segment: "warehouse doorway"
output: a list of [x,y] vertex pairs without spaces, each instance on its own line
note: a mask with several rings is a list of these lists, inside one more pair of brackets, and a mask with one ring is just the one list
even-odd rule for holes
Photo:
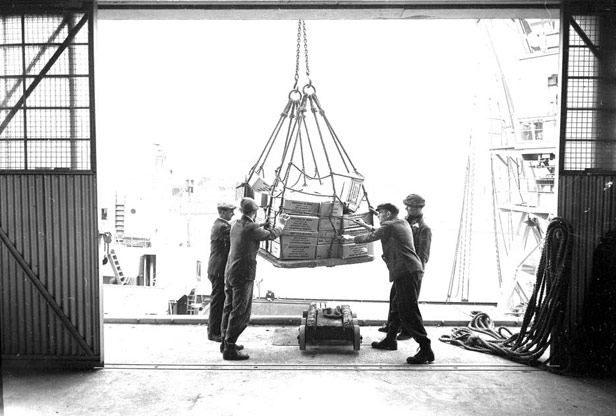
[[[558,20],[532,19],[478,21],[467,19],[410,21],[340,20],[307,21],[311,54],[311,78],[335,127],[366,180],[365,184],[373,203],[389,201],[399,204],[408,193],[421,193],[427,200],[425,215],[436,236],[422,291],[423,302],[497,304],[501,299],[503,274],[501,258],[516,236],[524,237],[527,251],[519,254],[519,261],[537,244],[535,223],[527,223],[542,196],[553,213],[554,156],[557,131],[555,94],[558,70]],[[99,133],[107,145],[98,150],[101,200],[109,214],[123,197],[123,231],[135,241],[149,232],[191,254],[183,258],[181,268],[188,281],[173,297],[188,296],[193,289],[208,293],[209,281],[195,271],[207,264],[209,229],[218,199],[235,199],[234,188],[242,181],[272,129],[293,83],[296,43],[294,20],[104,20],[99,21],[98,111]],[[295,270],[278,269],[261,259],[255,292],[260,298],[272,291],[277,298],[301,301],[318,299],[387,302],[389,287],[376,246],[375,262],[342,267]],[[515,148],[516,134],[536,149],[524,154]],[[172,197],[162,203],[153,199],[164,183]],[[176,219],[164,222],[161,207],[168,209],[175,203]],[[133,276],[139,276],[139,258],[125,258]],[[163,284],[163,258],[158,254],[158,283]],[[541,91],[541,105],[531,99],[530,91]],[[115,232],[116,221],[110,213],[106,226]],[[537,189],[537,178],[546,181],[541,193]],[[522,269],[520,262],[506,266]]]
[[[452,114],[456,121],[460,123],[452,122],[451,124],[443,123],[441,118],[436,119],[436,121],[429,119],[431,118],[422,118],[421,121],[417,115],[415,119],[422,122],[416,124],[429,124],[432,128],[438,125],[439,129],[432,129],[433,132],[438,131],[450,137],[456,137],[460,138],[457,131],[453,131],[449,130],[450,125],[463,125],[469,121],[462,118],[457,110],[465,107],[459,103],[456,105],[452,105],[451,100],[442,92],[446,92],[446,89],[441,87],[444,85],[456,85],[459,87],[464,83],[458,82],[451,82],[451,70],[447,71],[445,68],[451,69],[458,62],[462,61],[462,59],[452,59],[448,66],[444,65],[439,67],[441,69],[439,83],[435,82],[433,86],[436,93],[430,97],[430,100],[426,101],[413,100],[413,93],[406,94],[407,101],[412,105],[410,110],[396,106],[392,106],[386,96],[381,95],[382,100],[372,100],[369,104],[371,105],[370,110],[370,116],[379,122],[375,124],[371,124],[371,129],[369,130],[371,138],[367,139],[361,139],[362,143],[353,145],[355,146],[353,147],[359,149],[366,144],[362,142],[367,141],[371,144],[376,143],[381,144],[382,137],[393,137],[396,135],[391,133],[391,129],[389,132],[385,127],[387,123],[383,122],[383,120],[387,120],[389,122],[402,120],[407,118],[408,114],[414,111],[418,114],[421,114],[421,110],[425,107],[432,108],[438,108],[444,113]],[[77,314],[77,312],[71,312],[72,317],[65,317],[65,323],[71,324],[70,320],[77,320],[84,328],[79,328],[71,333],[74,335],[83,329],[88,332],[89,341],[87,341],[85,346],[89,346],[88,342],[94,339],[94,352],[92,355],[94,360],[99,361],[102,357],[102,351],[98,351],[98,344],[101,338],[100,327],[94,324],[92,320],[96,320],[97,313],[99,312],[96,302],[99,298],[98,292],[96,294],[97,286],[93,281],[92,284],[88,284],[88,290],[92,290],[96,291],[92,295],[92,302],[88,302],[83,299],[85,307],[90,307],[87,305],[94,305],[92,308],[81,314]],[[121,163],[124,161],[118,158],[122,152],[115,154],[114,153],[117,149],[114,142],[110,141],[103,144],[103,138],[98,142],[100,143],[96,150],[100,152],[98,155],[100,160],[104,159],[116,161],[115,166],[107,168],[100,169],[97,167],[96,173],[107,174],[107,172],[103,172],[103,170],[116,171],[114,174],[116,175],[123,172],[143,169],[143,166],[139,162],[144,159],[139,158],[140,153],[145,152],[144,147],[138,145],[134,148],[129,147],[129,152],[133,157],[128,160],[128,163]],[[362,95],[360,98],[356,95],[345,95],[345,99],[343,103],[338,102],[336,98],[340,96],[340,90],[333,84],[337,82],[340,85],[344,85],[349,83],[348,71],[338,71],[338,78],[332,79],[328,77],[316,78],[315,79],[319,79],[319,87],[324,91],[336,91],[336,93],[326,93],[331,95],[322,94],[322,97],[327,97],[328,110],[332,115],[344,113],[343,109],[353,106],[350,103],[364,103],[366,98]],[[156,93],[158,88],[161,86],[161,77],[147,86],[143,86],[143,95],[151,97],[153,101],[160,103],[159,109],[161,109],[163,113],[158,113],[154,112],[150,113],[150,117],[140,124],[141,126],[152,125],[160,128],[158,129],[166,133],[166,137],[178,137],[177,133],[173,128],[165,130],[162,126],[169,114],[165,112],[169,104],[175,104],[177,108],[182,106],[178,104],[182,100],[175,100],[166,96],[166,100],[161,100],[161,95]],[[249,78],[251,88],[246,88],[233,94],[227,94],[227,101],[222,101],[228,104],[229,107],[236,109],[236,114],[249,114],[253,115],[259,113],[256,109],[265,108],[259,100],[252,101],[248,100],[244,100],[247,90],[253,93],[260,91],[255,87],[263,88],[262,78]],[[375,178],[373,183],[370,188],[376,190],[374,195],[376,200],[380,195],[384,199],[395,198],[399,191],[398,192],[399,187],[394,183],[388,180],[387,176],[381,176],[382,180],[375,180],[380,179],[379,175],[382,175],[382,172],[387,170],[377,166],[374,169],[369,163],[365,163],[366,168],[361,169],[369,169],[365,172],[367,177],[369,176]],[[434,133],[424,134],[425,139],[418,143],[413,143],[413,145],[420,146],[420,150],[418,153],[429,155],[429,157],[423,157],[417,161],[420,166],[426,168],[421,172],[429,171],[433,164],[444,166],[444,169],[450,172],[454,172],[453,165],[441,164],[441,154],[436,154],[423,147],[426,143],[436,140],[441,140],[441,137],[437,137]],[[304,291],[313,289],[318,290],[326,285],[326,283],[312,280],[309,279],[323,279],[326,274],[315,273],[309,276],[302,276],[301,278],[297,278],[296,281],[288,280],[288,276],[284,275],[279,276],[284,285],[291,283],[292,289],[300,288]],[[378,85],[369,86],[364,82],[359,83],[359,85],[369,88],[377,92],[389,89],[399,92],[400,84],[406,84],[404,83],[395,83],[392,85],[391,80],[400,79],[407,81],[409,80],[408,73],[406,76],[394,77],[390,74],[386,76],[373,76],[368,78],[378,78]],[[372,284],[372,275],[381,275],[382,271],[382,267],[379,267],[378,270],[375,269],[374,273],[370,272],[354,273],[350,273],[347,278],[348,280],[340,285],[345,294],[348,293],[345,289],[352,288],[363,288],[370,287],[370,285],[364,284],[364,281],[358,282],[356,277],[360,275],[362,279],[364,278]],[[339,129],[342,133],[343,126],[354,126],[350,131],[344,131],[344,137],[365,137],[360,130],[361,123],[356,122],[358,113],[357,111],[354,118],[348,123],[339,116],[334,117],[336,120],[336,124],[341,126]],[[236,74],[238,75],[237,79],[246,79],[245,74],[250,71],[251,73],[253,68],[258,68],[265,60],[262,59],[263,55],[259,54],[255,56],[253,55],[252,60],[244,61],[243,67],[242,65],[235,68],[240,70]],[[446,192],[442,192],[435,196],[428,196],[429,200],[433,201],[434,207],[448,207],[451,203],[451,195]],[[98,11],[100,20],[99,21],[100,23],[104,22],[107,17],[110,20],[119,19],[119,14],[126,13],[126,11],[114,11],[107,5],[106,11],[104,5],[104,1],[102,7]],[[468,141],[468,135],[464,135],[467,137],[462,137],[461,140],[451,140],[448,151],[443,153],[454,153],[465,147],[465,145],[460,144]],[[365,62],[371,60],[369,55],[365,54],[365,50],[357,52],[355,56],[361,56],[364,60],[364,69],[365,69],[370,67],[372,72],[374,69],[373,62]],[[257,97],[261,99],[266,96],[273,95],[272,91],[274,91],[273,84],[270,83],[261,90],[263,93]],[[75,189],[81,189],[83,188],[79,181],[73,181],[73,177],[59,175],[54,177],[68,180]],[[100,130],[100,137],[107,135],[107,126],[111,126],[116,120],[111,120],[108,125],[106,122],[104,126],[99,125],[97,126]],[[233,12],[225,11],[223,13],[229,13],[233,14],[232,18],[236,18],[235,12],[245,17],[248,16],[254,20],[255,17],[254,11],[249,11],[249,15],[246,15],[244,11]],[[347,46],[353,43],[351,39],[358,34],[349,30],[345,32],[348,35],[343,44]],[[80,227],[70,228],[70,224],[65,224],[67,227],[68,235],[75,236],[79,235]],[[445,187],[448,191],[455,192],[456,187],[449,187],[451,181],[449,177],[444,183],[440,183],[439,186]],[[107,104],[101,104],[103,107],[108,106],[117,106],[121,103],[117,96],[115,98],[107,102]],[[132,76],[133,81],[140,79],[143,74],[138,72],[136,73],[125,72],[124,74],[129,76],[125,78],[130,78]],[[265,131],[271,128],[270,122],[267,117],[259,116],[253,122],[263,121],[263,123],[268,125]],[[80,125],[79,128],[84,128],[94,135],[90,138],[94,139],[95,125],[93,122],[86,127]],[[196,107],[189,107],[188,110],[195,110],[192,114],[197,119],[204,114]],[[192,78],[181,78],[185,81],[184,88],[189,89],[197,85],[190,82]],[[355,85],[354,88],[348,88],[343,92],[347,94],[350,92],[357,94],[361,89]],[[197,261],[192,267],[195,276],[199,276],[200,265]],[[448,228],[444,227],[445,234],[459,232],[459,228]],[[396,139],[391,142],[407,144],[407,140],[403,137],[396,137]],[[75,265],[75,269],[81,268],[80,269],[91,267],[90,262],[85,266],[78,261]],[[432,195],[427,187],[425,192],[420,188],[413,188],[411,191],[422,192],[426,195]],[[144,43],[133,48],[134,53],[143,52],[143,45],[147,44]],[[337,66],[329,65],[328,72],[333,71],[332,68],[337,69],[345,68],[346,65],[341,64]],[[197,142],[203,141],[209,144],[211,138],[198,137],[193,142]],[[377,118],[374,111],[390,111],[386,114]],[[428,66],[422,67],[416,61],[414,67],[418,67],[425,71],[429,69],[434,69]],[[100,213],[100,221],[104,218],[105,214],[101,208],[100,212],[95,213],[98,220]],[[79,103],[72,102],[68,106],[80,110],[76,107],[89,107],[79,105]],[[363,46],[379,47],[386,43],[378,45],[370,45],[370,41],[366,41],[361,45]],[[182,190],[187,190],[192,187],[191,182],[185,182],[185,184],[182,188]],[[363,159],[370,159],[377,152],[371,149],[372,153],[367,156],[365,153]],[[94,218],[94,215],[84,217],[84,224],[86,224]],[[96,151],[88,153],[85,157],[86,160],[94,161],[88,156],[92,155],[92,156],[96,155]],[[18,171],[21,169],[12,166],[8,167],[4,166],[3,169]],[[95,164],[93,163],[85,167],[86,171],[90,172]],[[124,91],[129,91],[134,87],[134,83],[132,84],[129,83]],[[391,166],[405,166],[399,159],[397,163],[392,163]],[[98,260],[96,255],[93,254],[87,258],[91,261]],[[387,292],[388,285],[383,279],[380,280],[385,288],[384,293]],[[254,46],[253,50],[258,51],[262,50],[262,44]],[[91,186],[85,185],[89,190],[95,189],[96,181],[94,181]],[[20,294],[26,293],[26,290],[18,287],[16,290]],[[186,18],[186,11],[180,11],[176,10],[180,16],[183,14],[183,18]],[[414,45],[419,47],[426,46],[424,42],[418,42]],[[91,175],[87,175],[79,178],[85,178],[89,180],[96,177]],[[228,50],[221,55],[223,61],[227,58]],[[95,199],[90,198],[88,201],[89,207],[94,207],[92,203]],[[55,255],[51,251],[47,252],[46,256],[51,258]],[[11,333],[20,334],[22,330],[17,328]],[[445,275],[451,273],[451,269],[447,265]],[[140,211],[134,207],[135,212],[129,211],[132,214],[137,215]],[[286,289],[282,289],[282,295],[287,296],[292,296],[287,294]],[[527,10],[523,13],[530,14],[536,13],[539,11],[529,11]],[[341,46],[338,50],[342,51],[348,51],[349,49]],[[220,18],[220,10],[213,13],[217,15],[216,19]],[[130,135],[129,139],[135,140],[138,135]],[[23,337],[14,336],[14,339],[23,341]],[[136,114],[132,113],[132,119],[133,121],[137,120]],[[197,17],[201,14],[199,12],[192,14],[192,17]],[[276,66],[270,64],[266,67],[270,70]],[[65,287],[72,288],[71,284],[68,280]],[[84,110],[93,112],[93,106],[92,106]],[[74,133],[77,126],[72,126],[71,134]],[[239,41],[245,48],[245,43],[246,39]],[[441,277],[439,281],[442,282],[447,282],[447,278],[443,279]],[[332,56],[328,63],[330,64],[335,61]],[[410,83],[413,88],[417,87],[417,83]],[[82,256],[76,256],[71,259],[79,259],[84,257]],[[199,79],[199,74],[196,74],[192,79]],[[101,195],[108,191],[105,189],[101,189]],[[104,245],[103,240],[105,239],[101,238],[101,250]],[[337,269],[332,269],[332,274],[337,274]],[[216,103],[212,104],[210,101],[209,106],[217,107]],[[65,189],[61,183],[57,189]],[[216,33],[210,37],[214,40],[217,35]],[[15,189],[12,184],[6,189]],[[191,228],[185,227],[188,235]],[[89,3],[87,3],[89,14],[91,12]],[[147,17],[147,13],[143,13],[140,17]],[[167,157],[163,151],[161,158],[165,158]],[[32,210],[33,214],[32,218],[36,218],[35,211]],[[371,293],[382,292],[379,290],[373,290]],[[69,302],[70,296],[65,297],[67,303]],[[14,175],[6,175],[12,178],[18,178]],[[91,247],[87,247],[85,251],[90,252]],[[159,55],[158,55],[162,62],[165,58]],[[26,177],[33,172],[26,172],[25,178]],[[422,78],[417,76],[414,79],[415,81]],[[75,276],[68,273],[63,274],[67,276]],[[401,15],[394,11],[394,14],[399,17]],[[288,20],[293,22],[294,15]],[[48,327],[45,325],[37,325],[43,328]],[[58,2],[58,6],[63,6],[62,2]],[[320,12],[315,12],[316,16],[320,16]],[[420,36],[415,36],[416,39],[424,38]],[[370,263],[376,267],[377,263],[378,262]],[[93,79],[90,73],[88,75],[89,79]],[[397,112],[391,113],[393,107]],[[452,144],[459,147],[450,148]],[[201,97],[206,97],[208,94],[202,94]],[[254,128],[255,131],[263,129],[260,128]],[[353,141],[361,141],[358,139],[350,139]],[[69,308],[69,306],[61,306],[61,308]],[[183,180],[193,180],[190,177]],[[115,206],[112,206],[112,210],[115,212]],[[76,287],[81,291],[81,285]],[[45,342],[50,338],[46,338],[42,340]],[[254,142],[258,143],[259,139],[255,139]],[[465,163],[461,163],[458,167],[463,166]],[[46,14],[39,10],[39,14]],[[122,18],[126,18],[127,14],[124,14]],[[89,44],[92,38],[88,38],[88,42]],[[7,217],[12,221],[14,217]],[[262,16],[268,15],[265,11]],[[32,242],[38,239],[33,237]],[[126,153],[126,148],[121,150]],[[457,188],[460,193],[462,188]],[[28,302],[24,302],[23,305],[29,304]],[[17,355],[24,354],[20,351]],[[278,16],[276,20],[280,20],[280,16]],[[195,56],[199,55],[198,50],[195,55]],[[94,62],[100,62],[96,58]],[[399,156],[403,152],[398,152],[401,153],[394,156]],[[413,176],[419,176],[415,172]],[[76,281],[79,279],[74,279],[70,282]],[[71,327],[71,325],[67,325],[67,329]],[[74,351],[70,350],[70,356]],[[94,239],[87,239],[88,241],[92,241]],[[434,273],[436,273],[436,267],[435,265]],[[32,329],[33,325],[27,327]],[[509,14],[510,10],[504,13]],[[351,59],[346,55],[347,60]],[[282,75],[279,79],[285,78]],[[253,111],[246,111],[247,108]],[[126,136],[120,136],[125,139],[126,139]],[[361,300],[364,297],[357,297]],[[180,75],[175,78],[180,79]],[[164,85],[168,88],[168,83]],[[94,98],[91,94],[89,98]],[[80,212],[78,208],[75,212]],[[438,215],[434,215],[435,220]],[[35,302],[32,304],[37,304],[40,302]],[[77,149],[73,149],[74,150],[77,154]],[[156,160],[160,161],[160,159],[153,158]],[[189,192],[184,192],[184,194],[191,193]],[[74,197],[71,201],[75,202]],[[150,12],[156,14],[156,11]],[[133,111],[130,108],[128,112]],[[431,120],[429,123],[425,120]],[[133,126],[137,124],[132,122]],[[359,163],[363,166],[364,166],[364,163]],[[3,184],[8,184],[8,182],[4,182]],[[403,195],[407,192],[405,189]],[[28,223],[25,220],[23,224]],[[78,245],[72,247],[75,249]],[[314,75],[318,74],[317,70]],[[26,186],[27,188],[27,181],[25,181]],[[290,13],[287,11],[282,13]],[[88,55],[88,59],[92,58]],[[288,90],[287,86],[284,90]],[[101,108],[97,108],[97,114],[99,109]],[[158,117],[154,117],[155,113]],[[250,136],[254,133],[250,132]],[[226,185],[222,185],[223,189]],[[191,240],[187,238],[187,242]],[[309,280],[309,284],[305,283]],[[296,285],[299,281],[300,285]],[[36,16],[36,11],[33,12]],[[292,15],[295,12],[290,12]],[[285,73],[288,71],[285,68]],[[437,226],[440,223],[436,222]],[[129,11],[128,14],[133,13]],[[316,65],[315,69],[319,67]],[[35,355],[39,353],[36,351]],[[181,136],[184,133],[180,133]],[[212,139],[214,142],[216,139]],[[220,139],[224,141],[226,139]],[[84,254],[82,252],[78,254]],[[9,302],[5,302],[6,305]],[[145,71],[147,74],[148,70]],[[90,31],[91,36],[92,31]],[[91,65],[91,60],[89,62]]]

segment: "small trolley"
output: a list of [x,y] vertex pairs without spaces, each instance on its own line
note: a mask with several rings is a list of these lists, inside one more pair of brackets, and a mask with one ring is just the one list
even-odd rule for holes
[[316,345],[319,344],[339,344],[345,342],[352,344],[355,351],[359,351],[362,338],[360,334],[360,329],[356,315],[352,313],[350,307],[346,305],[339,306],[335,308],[320,308],[319,310],[313,302],[308,310],[303,312],[303,317],[300,324],[298,338],[300,350],[306,350],[306,344]]

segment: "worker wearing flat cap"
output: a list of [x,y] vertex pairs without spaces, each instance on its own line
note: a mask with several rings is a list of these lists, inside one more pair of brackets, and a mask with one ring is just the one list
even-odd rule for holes
[[416,251],[420,258],[425,270],[425,267],[429,259],[432,235],[432,232],[430,228],[425,222],[423,216],[423,209],[425,205],[425,199],[416,194],[409,194],[403,201],[407,211],[406,219],[409,223],[413,232],[413,235]]
[[237,207],[230,203],[222,202],[217,204],[218,217],[212,226],[210,234],[210,254],[207,272],[212,287],[208,323],[208,339],[212,341],[221,342],[221,326],[223,307],[225,298],[224,287],[224,273],[230,246],[230,238],[231,220],[234,215],[234,211]]
[[258,204],[251,198],[246,198],[241,199],[240,208],[242,215],[231,227],[230,236],[230,249],[225,271],[225,300],[223,310],[221,330],[222,341],[221,350],[224,360],[247,360],[249,356],[239,351],[244,348],[237,344],[237,340],[248,324],[251,313],[253,290],[257,264],[256,257],[261,241],[276,239],[281,233],[288,218],[285,214],[278,215],[275,227],[270,229],[268,223],[259,224],[255,222],[256,215],[259,208]]
[[[432,235],[431,229],[425,222],[423,216],[423,209],[425,205],[425,199],[417,194],[410,194],[403,200],[407,214],[405,218],[411,227],[416,252],[420,259],[425,273],[426,265],[429,259]],[[390,296],[390,309],[387,322],[378,330],[382,332],[388,332],[390,322],[391,308],[395,294],[395,286],[392,285]],[[397,340],[407,340],[411,338],[411,334],[402,329],[400,334],[398,335]],[[421,280],[419,284],[418,295],[421,288]]]
[[367,224],[363,225],[372,232],[352,237],[348,235],[342,235],[342,242],[366,243],[380,240],[383,248],[383,258],[389,270],[389,279],[395,288],[395,297],[391,303],[391,323],[386,336],[383,340],[371,343],[373,348],[385,350],[397,350],[397,335],[401,327],[409,333],[419,345],[419,350],[415,356],[408,357],[406,361],[410,364],[421,364],[434,361],[434,354],[431,348],[431,342],[427,335],[419,308],[418,303],[419,290],[423,273],[422,261],[416,252],[411,227],[407,220],[398,218],[399,209],[391,203],[384,203],[376,207],[380,226],[375,228]]

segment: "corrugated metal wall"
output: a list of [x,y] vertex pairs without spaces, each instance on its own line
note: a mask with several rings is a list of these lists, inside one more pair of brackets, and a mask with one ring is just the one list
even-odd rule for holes
[[585,296],[592,277],[592,267],[593,251],[599,243],[601,237],[608,231],[616,228],[616,187],[616,175],[581,174],[561,174],[560,178],[559,205],[559,216],[567,220],[573,226],[574,234],[572,252],[572,278],[570,290],[570,299],[567,316],[570,323],[569,326],[573,331],[582,318]]
[[[558,189],[558,215],[568,221],[573,227],[572,268],[569,296],[565,312],[563,344],[552,345],[554,355],[569,359],[585,355],[584,346],[579,342],[583,335],[584,310],[594,306],[584,304],[592,278],[593,254],[602,237],[609,231],[616,228],[616,190],[613,185],[616,180],[616,141],[614,137],[614,116],[616,109],[616,67],[612,64],[616,58],[616,15],[607,3],[567,3],[563,9],[562,20],[563,48],[560,162]],[[575,362],[567,363],[574,366]]]
[[40,174],[0,175],[0,233],[3,237],[0,243],[0,270],[2,286],[2,315],[1,319],[3,360],[61,361],[64,365],[72,362],[92,366],[101,364],[101,346],[102,342],[100,290],[98,275],[98,241],[96,212],[96,177],[92,175],[48,175]]
[[3,365],[93,367],[102,365],[102,321],[98,267],[97,194],[96,190],[93,59],[94,3],[76,2],[65,4],[51,2],[39,5],[19,3],[4,9],[0,6],[0,84],[4,95],[0,94],[0,237],[1,341]]

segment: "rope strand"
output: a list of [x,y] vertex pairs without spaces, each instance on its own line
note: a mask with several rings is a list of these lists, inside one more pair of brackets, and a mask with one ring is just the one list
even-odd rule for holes
[[[532,365],[538,363],[552,342],[553,333],[557,327],[561,329],[564,305],[569,289],[569,274],[571,258],[571,241],[572,227],[562,219],[557,217],[551,221],[546,232],[545,243],[537,273],[537,280],[523,319],[519,333],[513,334],[506,328],[495,329],[492,321],[486,313],[476,311],[466,328],[454,328],[450,335],[440,336],[441,341],[467,349],[501,356],[522,363]],[[483,334],[492,338],[484,339],[475,333]],[[544,362],[545,365],[550,361],[551,357]]]

